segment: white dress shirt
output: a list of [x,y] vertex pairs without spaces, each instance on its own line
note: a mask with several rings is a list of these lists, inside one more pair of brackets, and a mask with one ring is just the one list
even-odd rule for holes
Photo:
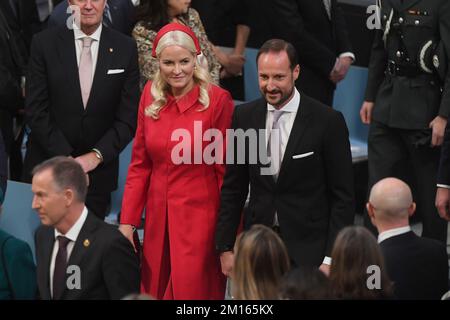
[[[297,114],[300,102],[300,94],[296,88],[294,88],[295,92],[293,98],[284,106],[280,110],[285,111],[278,120],[280,128],[280,135],[282,143],[281,149],[282,153],[280,156],[282,160],[283,158],[287,144],[294,122],[295,118]],[[268,103],[267,105],[266,128],[266,147],[268,144],[270,135],[272,127],[273,119],[273,111],[277,109]]]
[[405,226],[407,227],[403,227],[391,229],[383,232],[378,235],[378,243],[380,243],[383,241],[388,239],[411,231],[411,227],[409,226]]
[[76,52],[77,62],[78,67],[80,62],[83,43],[82,38],[89,37],[93,39],[91,46],[92,68],[93,66],[92,75],[92,80],[93,80],[95,72],[97,62],[99,46],[100,38],[102,30],[102,24],[100,24],[96,31],[88,37],[81,29],[79,29],[74,25],[74,35]]
[[76,241],[81,230],[86,220],[88,214],[88,210],[85,206],[82,213],[76,222],[71,228],[65,235],[61,233],[55,229],[55,242],[53,248],[51,259],[50,268],[50,290],[52,298],[53,296],[53,279],[55,264],[56,256],[59,249],[59,242],[57,239],[58,236],[63,236],[69,239],[71,241],[67,245],[67,260],[68,262],[72,252]]

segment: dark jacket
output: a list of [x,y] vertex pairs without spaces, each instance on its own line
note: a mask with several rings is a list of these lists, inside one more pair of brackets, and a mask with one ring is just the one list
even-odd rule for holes
[[419,237],[411,231],[410,232],[389,238],[381,242],[380,246],[385,259],[385,263],[389,277],[394,283],[394,290],[395,296],[399,299],[417,299],[421,300],[428,299],[440,300],[443,294],[448,291],[448,259],[445,245],[438,241],[431,239]]
[[32,253],[28,244],[0,230],[0,300],[9,300],[14,299],[18,300],[31,299],[35,299],[37,295],[36,276],[36,268],[33,260]]
[[[321,264],[325,255],[329,255],[336,236],[340,229],[353,223],[354,213],[354,197],[352,163],[347,127],[341,113],[333,110],[301,93],[301,101],[283,158],[278,179],[274,181],[273,176],[261,174],[262,165],[259,156],[256,164],[251,164],[249,156],[255,155],[256,150],[251,149],[247,140],[243,149],[235,142],[235,149],[228,148],[227,153],[234,151],[234,164],[227,164],[226,172],[221,192],[221,202],[216,234],[216,246],[219,251],[232,250],[241,218],[241,213],[250,187],[250,198],[248,208],[244,217],[244,222],[246,229],[255,224],[273,225],[275,212],[277,212],[282,236],[292,260],[298,265],[308,265],[317,266]],[[267,105],[263,98],[255,101],[236,107],[233,117],[232,129],[265,129],[266,123]],[[236,156],[245,152],[245,164],[238,164]],[[265,142],[257,144],[264,146]]]
[[[118,164],[118,156],[131,140],[135,134],[139,93],[139,71],[136,45],[133,39],[107,27],[103,27],[100,39],[97,63],[89,99],[86,108],[83,107],[73,31],[63,27],[44,30],[33,38],[27,83],[26,114],[27,122],[31,130],[27,146],[24,168],[25,180],[30,182],[33,167],[45,160],[58,155],[64,155],[76,157],[89,152],[95,147],[102,153],[104,160],[89,176],[90,181],[89,192],[107,193],[117,188]],[[123,72],[108,74],[111,69],[122,69]]]
[[[139,292],[140,277],[139,272],[139,262],[131,244],[120,232],[117,228],[100,220],[90,212],[79,234],[66,267],[78,266],[81,273],[81,280],[80,289],[65,289],[60,298],[64,300],[107,300],[111,299],[118,300],[129,294]],[[45,300],[51,299],[50,288],[50,276],[49,272],[52,252],[55,241],[55,231],[53,227],[41,226],[36,233],[36,250],[38,285],[40,297]],[[72,274],[68,268],[68,277]]]

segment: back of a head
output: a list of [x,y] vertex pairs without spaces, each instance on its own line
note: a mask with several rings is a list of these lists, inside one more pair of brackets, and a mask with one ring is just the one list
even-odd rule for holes
[[328,299],[330,298],[329,285],[329,280],[317,267],[303,267],[297,268],[288,272],[283,278],[280,291],[280,298],[288,300],[309,300]]
[[[333,248],[331,256],[332,262],[330,273],[330,281],[331,291],[334,298],[343,299],[379,299],[391,296],[391,284],[385,271],[383,257],[381,251],[375,238],[368,230],[360,226],[350,226],[341,230],[336,239]],[[369,277],[373,274],[374,270],[379,273],[379,289],[377,286],[373,287],[368,285]]]
[[241,234],[238,238],[235,245],[235,264],[233,270],[233,295],[236,299],[253,300],[278,299],[279,295],[279,288],[282,277],[289,269],[290,265],[287,250],[284,244],[277,234],[271,229],[262,225],[253,225],[251,229]]
[[413,203],[412,193],[408,185],[402,181],[396,178],[385,178],[376,183],[372,188],[370,193],[369,202],[375,208],[374,213],[377,219],[386,222],[397,222],[403,220],[408,219],[409,215],[408,210]]
[[80,203],[84,203],[87,195],[87,180],[86,175],[80,164],[70,157],[58,156],[47,160],[36,166],[33,170],[32,175],[34,176],[51,169],[53,182],[58,189],[61,190],[70,189],[74,191],[76,201]]

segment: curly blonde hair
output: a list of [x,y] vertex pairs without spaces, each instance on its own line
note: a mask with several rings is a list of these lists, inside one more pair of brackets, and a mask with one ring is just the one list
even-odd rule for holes
[[[159,114],[161,110],[167,103],[167,94],[170,89],[170,86],[162,76],[160,70],[157,70],[150,89],[150,93],[153,99],[153,103],[145,108],[145,115],[153,118],[154,120],[159,119]],[[161,52],[167,47],[174,45],[180,46],[186,49],[192,53],[195,58],[197,56],[196,49],[193,39],[189,35],[184,32],[176,30],[166,33],[159,41],[156,50],[157,57],[159,60]],[[197,111],[204,111],[209,107],[210,101],[208,90],[212,80],[207,70],[200,61],[200,58],[197,57],[193,75],[194,83],[198,85],[200,89],[199,98],[199,102],[204,106]]]

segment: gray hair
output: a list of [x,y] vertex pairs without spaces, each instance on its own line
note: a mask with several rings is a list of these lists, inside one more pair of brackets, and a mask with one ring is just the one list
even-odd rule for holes
[[85,202],[87,191],[87,184],[86,175],[80,164],[71,158],[63,156],[58,156],[43,162],[35,167],[32,172],[33,176],[46,170],[51,170],[53,176],[54,184],[61,190],[70,189],[74,191],[76,199],[81,202]]

